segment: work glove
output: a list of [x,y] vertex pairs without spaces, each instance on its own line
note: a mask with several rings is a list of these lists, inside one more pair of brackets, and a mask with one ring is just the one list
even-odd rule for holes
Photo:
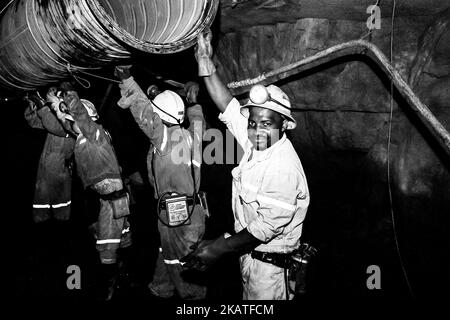
[[58,90],[57,89],[56,87],[50,87],[48,91],[46,97],[47,101],[50,105],[51,109],[55,111],[59,111],[59,105],[61,101],[56,95]]
[[195,51],[195,57],[198,63],[198,75],[203,77],[210,76],[215,73],[216,69],[214,64],[212,60],[212,56],[213,52],[211,43],[212,35],[211,31],[209,29],[204,32],[199,34],[197,38],[197,43]]
[[262,243],[263,242],[255,237],[245,228],[236,234],[232,236],[227,237],[223,235],[213,240],[205,240],[201,241],[194,251],[181,259],[179,261],[185,263],[182,267],[201,271],[205,271],[212,265],[217,262],[220,258],[226,254],[231,254],[231,253],[240,255],[249,252]]
[[191,247],[194,251],[181,259],[180,258],[180,262],[184,263],[183,268],[192,269],[200,271],[205,271],[219,260],[223,255],[232,251],[232,250],[227,244],[225,237],[223,235],[213,240],[203,240],[196,246]]
[[199,91],[199,85],[198,83],[193,81],[190,81],[185,84],[184,89],[186,96],[186,100],[189,104],[193,104],[197,103],[197,98]]
[[35,108],[38,110],[44,107],[45,106],[45,102],[43,98],[41,97],[37,91],[35,91],[27,95],[26,99],[32,103],[33,104],[33,108]]
[[131,73],[130,69],[132,68],[132,65],[123,65],[119,66],[116,66],[114,71],[114,75],[122,81],[131,77]]

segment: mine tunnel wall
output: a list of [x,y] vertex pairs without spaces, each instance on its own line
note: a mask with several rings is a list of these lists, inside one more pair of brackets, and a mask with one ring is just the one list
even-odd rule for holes
[[[366,264],[387,261],[388,276],[396,279],[399,287],[393,290],[405,290],[405,285],[395,247],[387,180],[388,139],[391,97],[389,80],[372,61],[361,56],[353,56],[336,60],[303,73],[292,76],[277,83],[289,96],[294,107],[300,109],[293,114],[299,124],[290,136],[305,168],[311,191],[311,204],[305,226],[304,238],[317,244],[335,260],[323,264],[336,265],[347,256],[359,255]],[[393,207],[399,244],[410,280],[418,291],[433,286],[443,288],[449,266],[449,248],[447,238],[450,225],[450,182],[449,159],[422,126],[400,95],[394,90],[392,127],[390,149],[390,171]],[[237,32],[227,33],[218,40],[216,52],[219,71],[228,82],[251,78],[302,59],[334,45],[362,37],[368,32],[365,22],[317,19],[301,19],[296,22],[253,27]],[[425,67],[418,83],[413,89],[449,131],[450,127],[450,72],[449,37],[447,32],[436,42],[430,63]],[[393,38],[393,64],[406,81],[419,51],[419,41],[433,21],[416,17],[395,19]],[[381,30],[372,33],[371,41],[390,57],[390,19],[384,18]],[[343,283],[360,283],[362,275]]]

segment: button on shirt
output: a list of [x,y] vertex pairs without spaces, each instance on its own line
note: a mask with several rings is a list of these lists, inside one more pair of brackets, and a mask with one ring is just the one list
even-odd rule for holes
[[244,155],[238,167],[233,169],[232,207],[235,219],[235,231],[238,232],[245,228],[254,236],[264,242],[254,250],[268,252],[290,252],[299,246],[303,223],[310,200],[307,182],[300,160],[290,141],[285,135],[272,146],[263,151],[255,151],[249,139],[247,129],[249,120],[240,113],[241,104],[233,97],[223,114],[219,114],[219,119],[225,123],[244,151]]

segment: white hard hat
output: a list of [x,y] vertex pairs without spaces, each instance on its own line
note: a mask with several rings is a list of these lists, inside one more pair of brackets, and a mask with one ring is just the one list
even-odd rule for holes
[[241,109],[241,114],[248,118],[249,116],[249,112],[248,108],[254,106],[269,109],[274,111],[286,117],[288,121],[287,131],[288,130],[294,129],[296,126],[296,120],[292,117],[291,110],[291,104],[289,99],[287,95],[278,87],[274,85],[270,85],[266,87],[262,85],[256,85],[252,87],[249,94],[250,98],[249,100]]
[[[93,121],[97,121],[99,117],[96,109],[93,103],[86,99],[80,99],[80,100],[87,111],[89,116],[90,116]],[[66,112],[65,117],[66,119],[72,121],[74,121],[73,116],[67,113]]]
[[178,124],[184,122],[185,112],[185,107],[182,98],[176,93],[170,90],[166,90],[156,96],[152,102],[155,107],[154,110],[159,116],[162,120],[172,124]]

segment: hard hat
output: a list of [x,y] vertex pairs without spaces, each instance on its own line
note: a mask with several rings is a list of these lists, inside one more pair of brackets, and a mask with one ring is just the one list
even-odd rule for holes
[[[93,121],[97,121],[99,117],[96,109],[93,103],[86,99],[80,99],[80,100],[87,111],[89,116],[90,116]],[[65,119],[72,121],[74,121],[73,117],[66,111],[65,114]]]
[[241,109],[241,114],[248,118],[249,116],[249,107],[255,106],[272,110],[286,117],[288,121],[287,131],[293,129],[297,126],[296,121],[292,116],[291,113],[291,104],[289,99],[287,95],[278,87],[274,85],[270,85],[266,87],[262,85],[256,85],[251,88],[249,95],[249,100]]
[[159,116],[162,120],[172,124],[178,124],[183,122],[185,114],[185,109],[183,101],[181,97],[176,93],[170,90],[166,90],[156,96],[152,102],[153,106],[155,106],[154,110]]

